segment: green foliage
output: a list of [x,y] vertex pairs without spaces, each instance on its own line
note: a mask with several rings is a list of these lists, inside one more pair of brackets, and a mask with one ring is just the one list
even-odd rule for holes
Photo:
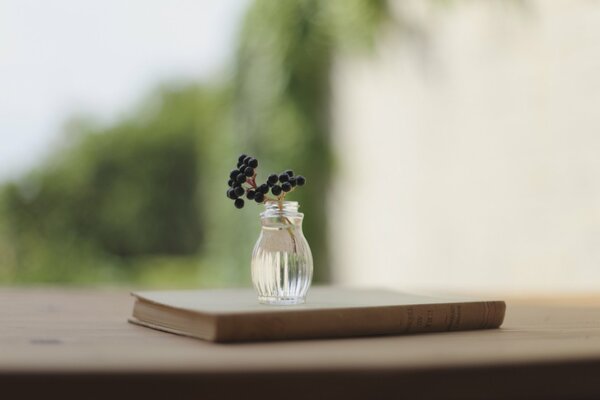
[[350,43],[357,44],[371,43],[374,30],[385,13],[384,1],[342,0],[324,1],[315,0],[283,1],[258,0],[249,11],[243,28],[237,62],[236,103],[236,132],[240,135],[239,146],[267,162],[268,171],[278,172],[288,166],[307,177],[309,184],[294,194],[306,215],[304,230],[313,251],[316,281],[328,280],[327,225],[327,196],[332,160],[329,132],[330,71],[335,50]]
[[326,280],[328,268],[327,235],[327,193],[331,176],[332,152],[329,135],[329,108],[330,72],[336,50],[372,44],[374,31],[386,14],[385,2],[380,0],[284,1],[258,0],[251,6],[241,31],[234,82],[213,88],[191,84],[161,89],[147,98],[143,106],[110,126],[103,127],[84,120],[72,122],[68,130],[70,145],[59,152],[50,162],[18,182],[5,185],[0,192],[0,282],[45,282],[80,283],[133,281],[146,285],[211,285],[249,283],[249,255],[259,232],[258,209],[236,211],[224,197],[226,175],[240,152],[255,155],[260,161],[261,178],[289,167],[308,178],[308,184],[293,194],[306,214],[305,232],[314,253],[316,280]]
[[178,91],[164,90],[152,98],[150,109],[143,109],[109,128],[94,128],[84,123],[79,123],[71,146],[62,150],[49,165],[16,184],[7,185],[3,193],[4,234],[12,250],[12,279],[46,281],[86,281],[90,276],[101,278],[90,271],[108,270],[108,279],[125,279],[137,256],[180,256],[197,254],[205,234],[205,219],[198,193],[199,189],[209,178],[203,171],[203,153],[213,151],[205,145],[216,142],[218,134],[209,128],[214,126],[207,112],[219,98],[219,93],[207,93],[193,85]]

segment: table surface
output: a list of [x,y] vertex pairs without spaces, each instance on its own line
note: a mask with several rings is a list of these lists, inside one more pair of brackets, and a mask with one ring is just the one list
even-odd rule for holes
[[270,392],[284,391],[286,399],[326,394],[330,397],[362,398],[393,393],[411,398],[443,397],[448,398],[600,398],[600,297],[566,301],[507,301],[506,319],[501,329],[493,330],[360,338],[231,344],[216,344],[160,332],[127,323],[134,300],[125,290],[43,288],[39,289],[0,289],[0,388],[17,390],[24,395],[40,389],[40,382],[44,383],[45,390],[60,390],[64,398],[76,398],[85,389],[89,398],[99,398],[117,393],[129,398],[128,389],[149,398],[157,398],[165,394],[180,393],[179,397],[228,398],[242,394],[247,398]]

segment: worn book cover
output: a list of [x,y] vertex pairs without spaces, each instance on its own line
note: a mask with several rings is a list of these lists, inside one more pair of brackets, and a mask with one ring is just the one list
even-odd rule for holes
[[310,290],[307,303],[301,305],[283,306],[264,305],[257,302],[256,293],[251,289],[230,289],[186,291],[152,291],[131,293],[136,298],[130,322],[156,329],[206,340],[222,342],[342,337],[378,335],[405,334],[499,328],[503,321],[506,307],[505,302],[462,298],[446,298],[415,295],[387,290],[315,287]]

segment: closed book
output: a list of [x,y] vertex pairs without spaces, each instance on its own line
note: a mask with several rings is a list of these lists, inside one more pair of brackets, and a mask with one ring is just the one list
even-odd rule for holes
[[306,304],[281,306],[259,304],[253,289],[233,289],[178,291],[148,291],[131,293],[136,298],[130,322],[159,330],[217,342],[230,342],[342,337],[378,335],[406,334],[499,328],[503,321],[506,307],[504,301],[495,301],[459,298],[446,298],[416,295],[386,290],[341,288],[337,287],[315,287],[310,290]]

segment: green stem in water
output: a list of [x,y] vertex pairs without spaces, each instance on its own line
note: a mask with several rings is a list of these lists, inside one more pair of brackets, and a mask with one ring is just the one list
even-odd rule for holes
[[[289,225],[288,232],[290,235],[294,248],[294,252],[297,252],[297,244],[295,236],[293,230],[294,224],[290,221],[288,217],[282,216],[281,219],[284,223]],[[278,206],[280,210],[280,212],[283,212],[283,202],[281,197],[278,202]]]

